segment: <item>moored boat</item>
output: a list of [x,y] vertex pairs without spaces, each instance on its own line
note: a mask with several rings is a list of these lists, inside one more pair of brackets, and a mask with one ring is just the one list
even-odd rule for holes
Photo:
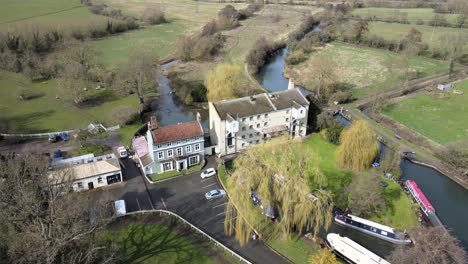
[[359,231],[367,234],[384,240],[396,244],[401,244],[403,245],[412,243],[411,242],[406,233],[400,231],[384,225],[349,214],[337,214],[334,219],[337,224],[352,228]]
[[435,214],[435,210],[431,203],[429,201],[424,194],[420,189],[415,181],[411,180],[405,180],[405,185],[408,190],[414,199],[419,205],[421,209],[426,216],[429,216],[430,213]]
[[327,236],[327,242],[335,254],[336,254],[347,262],[353,264],[390,264],[389,262],[374,253],[357,243],[347,237],[343,237],[337,234],[333,233],[329,233]]

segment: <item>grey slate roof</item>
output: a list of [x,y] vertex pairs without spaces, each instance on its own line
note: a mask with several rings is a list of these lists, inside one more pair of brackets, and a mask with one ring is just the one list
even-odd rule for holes
[[266,113],[293,107],[295,105],[307,106],[309,103],[307,100],[302,94],[299,89],[295,88],[295,89],[286,90],[272,93],[264,93],[252,96],[229,100],[225,100],[213,103],[213,104],[221,119],[225,120],[230,116],[234,118],[250,116]]

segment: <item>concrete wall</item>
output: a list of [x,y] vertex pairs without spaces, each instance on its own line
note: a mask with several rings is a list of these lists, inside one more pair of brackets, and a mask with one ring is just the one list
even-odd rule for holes
[[[115,172],[109,173],[86,178],[74,181],[72,187],[73,187],[73,191],[77,192],[82,191],[89,190],[89,182],[93,183],[93,188],[98,188],[103,187],[108,185],[107,181],[107,177],[110,176],[115,175],[119,175],[120,179],[120,183],[123,180],[121,171],[117,171]],[[99,182],[98,178],[102,177],[102,182]],[[83,187],[79,187],[79,183],[81,183]]]

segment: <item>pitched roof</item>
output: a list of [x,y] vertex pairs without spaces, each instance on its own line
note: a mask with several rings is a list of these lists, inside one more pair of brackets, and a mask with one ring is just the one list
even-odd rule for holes
[[230,116],[234,118],[241,117],[251,116],[290,108],[298,104],[302,106],[310,105],[308,101],[302,94],[298,88],[271,93],[264,93],[248,97],[244,97],[231,100],[225,100],[213,103],[213,104],[221,119],[225,120]]
[[78,180],[99,175],[105,174],[113,172],[119,172],[121,169],[118,160],[114,158],[110,159],[88,163],[85,163],[64,168],[61,168],[55,171],[53,171],[49,174],[49,178],[60,182],[64,176],[68,174],[67,170],[70,172],[71,180]]
[[203,130],[201,125],[199,121],[191,121],[193,122],[179,123],[179,124],[162,127],[157,128],[152,131],[153,135],[153,142],[156,144],[184,139],[190,138],[203,135]]
[[148,152],[148,146],[146,138],[143,136],[139,136],[141,137],[133,138],[132,141],[132,145],[133,149],[139,157],[141,157],[145,156]]

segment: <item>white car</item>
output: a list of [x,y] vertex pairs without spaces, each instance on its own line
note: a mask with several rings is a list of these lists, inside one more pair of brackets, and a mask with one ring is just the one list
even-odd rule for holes
[[205,198],[208,200],[211,200],[219,197],[223,197],[227,194],[226,193],[224,190],[220,189],[215,189],[210,191],[205,194]]
[[207,169],[201,173],[201,178],[203,179],[214,176],[215,174],[216,176],[216,170],[213,168],[209,168]]

